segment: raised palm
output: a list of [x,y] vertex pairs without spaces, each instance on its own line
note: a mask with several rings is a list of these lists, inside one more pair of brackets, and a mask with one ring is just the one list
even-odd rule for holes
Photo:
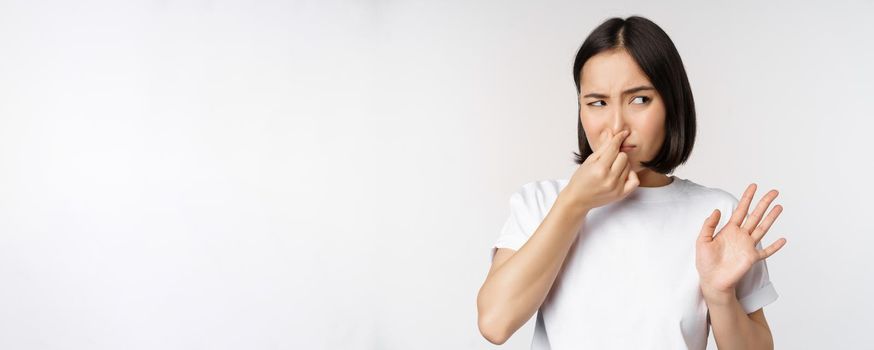
[[786,238],[781,238],[764,249],[758,250],[756,246],[782,211],[782,206],[776,205],[769,213],[763,222],[759,225],[764,213],[779,193],[775,190],[768,192],[761,200],[753,213],[747,218],[748,210],[756,189],[756,184],[751,184],[744,193],[729,221],[714,238],[713,234],[722,214],[716,209],[705,221],[696,244],[696,266],[699,273],[701,287],[705,290],[719,292],[731,292],[746,272],[750,270],[753,264],[769,257],[781,248],[786,242]]

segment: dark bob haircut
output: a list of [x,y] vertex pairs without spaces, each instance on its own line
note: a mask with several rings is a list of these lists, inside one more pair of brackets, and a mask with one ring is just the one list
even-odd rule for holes
[[664,101],[665,111],[665,139],[659,152],[653,159],[640,163],[645,167],[663,174],[671,174],[676,167],[688,160],[693,147],[696,131],[696,118],[693,97],[686,73],[679,54],[672,41],[662,29],[650,20],[637,16],[632,16],[625,19],[613,18],[607,20],[592,31],[578,50],[573,67],[573,75],[578,97],[578,140],[580,153],[574,152],[576,164],[582,164],[593,152],[588,143],[580,117],[581,107],[579,101],[582,67],[588,59],[601,52],[613,49],[625,49],[640,67]]

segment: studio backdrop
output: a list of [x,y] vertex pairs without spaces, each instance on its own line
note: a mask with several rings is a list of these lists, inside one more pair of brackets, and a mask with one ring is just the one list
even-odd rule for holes
[[[766,190],[779,189],[783,212],[762,243],[785,237],[788,244],[767,261],[779,298],[765,309],[777,349],[867,349],[874,318],[874,277],[869,268],[874,235],[870,222],[874,73],[874,3],[867,1],[710,3],[674,1],[130,1],[0,1],[0,349],[494,349],[478,331],[476,297],[490,265],[488,254],[509,212],[509,196],[525,182],[568,178],[576,168],[577,98],[571,73],[574,54],[588,33],[607,18],[640,15],[653,20],[669,34],[682,57],[696,102],[698,129],[693,153],[673,174],[739,196],[749,183],[758,183],[757,201]],[[499,348],[529,349],[533,332],[533,318]]]

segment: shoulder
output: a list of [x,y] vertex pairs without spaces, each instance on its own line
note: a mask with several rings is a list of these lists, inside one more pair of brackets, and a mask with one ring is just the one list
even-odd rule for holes
[[537,195],[538,196],[557,196],[568,183],[568,179],[542,179],[540,180],[531,181],[523,184],[516,190],[516,194],[527,196]]
[[515,205],[525,207],[533,211],[543,213],[548,211],[556,200],[563,189],[568,183],[568,179],[541,179],[528,182],[521,185],[516,190],[511,196],[511,203]]
[[690,180],[685,180],[687,192],[690,197],[721,208],[735,208],[739,202],[738,198],[729,192],[719,187],[712,187],[699,184]]

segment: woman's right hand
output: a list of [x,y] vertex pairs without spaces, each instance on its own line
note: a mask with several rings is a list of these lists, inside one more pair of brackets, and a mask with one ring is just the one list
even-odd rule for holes
[[636,172],[632,171],[627,153],[618,151],[628,132],[627,130],[611,136],[607,130],[602,135],[601,147],[589,156],[578,168],[574,173],[560,195],[573,207],[586,211],[622,199],[638,187],[639,181]]

